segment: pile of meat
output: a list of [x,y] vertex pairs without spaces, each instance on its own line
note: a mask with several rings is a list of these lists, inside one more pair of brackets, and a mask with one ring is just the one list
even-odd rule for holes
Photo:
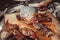
[[[15,19],[14,19],[15,17],[13,15],[15,15],[15,14],[11,14],[13,16],[13,18],[10,18],[10,20],[8,18],[7,21],[6,20],[4,24],[1,32],[1,38],[2,40],[51,40],[51,38],[50,37],[54,35],[54,29],[52,25],[52,19],[50,17],[49,18],[47,14],[39,14],[37,13],[33,15],[33,17],[30,20],[28,20],[26,18],[20,16],[20,14],[16,14],[16,22],[13,25],[12,22],[14,22]],[[11,19],[13,19],[13,21],[9,22]],[[11,17],[11,16],[10,16]]]

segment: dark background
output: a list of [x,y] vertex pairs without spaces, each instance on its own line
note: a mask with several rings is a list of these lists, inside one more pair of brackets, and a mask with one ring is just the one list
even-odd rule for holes
[[[2,11],[6,8],[13,5],[20,3],[12,0],[0,0],[0,11]],[[53,0],[55,1],[60,3],[60,1],[58,0]]]

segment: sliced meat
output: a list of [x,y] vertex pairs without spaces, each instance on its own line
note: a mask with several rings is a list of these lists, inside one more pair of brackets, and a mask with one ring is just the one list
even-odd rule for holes
[[[27,22],[25,19],[23,18],[25,17],[21,18],[20,16],[22,16],[21,14],[17,19],[16,15],[14,15],[12,14],[7,16],[6,14],[5,21],[5,25],[4,25],[1,33],[4,31],[6,31],[10,33],[12,35],[7,35],[9,36],[5,38],[9,40],[10,40],[14,39],[12,40],[51,40],[50,37],[46,37],[49,36],[52,34],[53,34],[50,27],[49,29],[48,26],[51,27],[49,26],[50,24],[46,22],[48,22],[52,23],[52,19],[45,14],[41,15],[43,14],[36,14],[38,13],[34,14],[32,18],[31,17],[30,21],[28,21],[29,22],[32,24],[27,24]],[[22,22],[20,19],[24,19]],[[4,38],[3,36],[2,40]],[[13,18],[13,16],[14,16],[14,17]],[[6,17],[7,17],[7,18],[6,19]],[[29,20],[29,19],[28,18],[28,20]],[[8,20],[8,21],[7,22],[7,20]],[[26,22],[23,22],[24,21]],[[45,25],[45,23],[46,23],[46,24]],[[51,25],[52,25],[52,24],[51,23]],[[47,26],[46,27],[46,25],[47,25]],[[6,34],[7,34],[7,33],[6,32]],[[18,18],[19,18],[19,19],[18,19]]]
[[32,39],[37,39],[35,32],[32,30],[31,29],[23,28],[22,30],[21,28],[21,33],[27,37],[28,36]]
[[46,35],[48,37],[53,35],[53,33],[50,28],[45,27],[45,25],[44,24],[34,23],[33,26],[38,29],[44,34],[42,35]]
[[18,40],[24,40],[22,39],[26,40],[26,38],[20,33],[16,30],[15,31],[14,29],[13,34],[16,38]]
[[34,22],[34,21],[37,22],[35,21],[42,22],[52,22],[52,19],[45,14],[36,14],[38,15],[35,14],[34,18],[33,16],[31,20]]

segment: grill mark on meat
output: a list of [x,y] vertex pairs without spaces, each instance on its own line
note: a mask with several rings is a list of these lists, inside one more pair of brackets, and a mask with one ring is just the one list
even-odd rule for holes
[[34,14],[31,20],[32,23],[36,23],[45,22],[52,22],[52,19],[45,14]]
[[[38,29],[44,34],[42,35],[52,36],[53,34],[53,32],[51,31],[52,30],[46,27],[45,26],[44,24],[34,23],[33,26]],[[49,34],[50,33],[52,34]]]

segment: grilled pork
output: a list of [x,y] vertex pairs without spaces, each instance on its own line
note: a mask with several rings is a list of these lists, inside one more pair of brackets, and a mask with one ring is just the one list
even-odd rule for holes
[[5,20],[1,33],[1,39],[4,40],[53,40],[51,38],[55,33],[54,29],[55,31],[55,27],[52,21],[53,21],[51,17],[49,16],[47,15],[49,14],[40,14],[36,13],[34,14],[33,14],[31,19],[27,20],[26,18],[20,16],[20,14],[6,14],[5,16]]

